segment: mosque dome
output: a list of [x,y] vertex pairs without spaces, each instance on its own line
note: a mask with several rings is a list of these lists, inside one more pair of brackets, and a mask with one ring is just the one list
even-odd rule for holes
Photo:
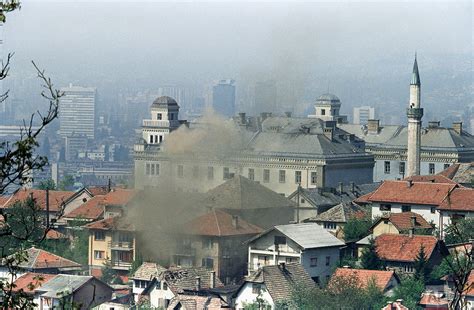
[[318,97],[316,101],[321,102],[327,102],[336,103],[340,103],[340,99],[336,96],[334,94],[326,93],[327,94],[322,94],[322,95]]
[[176,106],[178,105],[176,101],[176,100],[171,97],[167,96],[160,96],[153,101],[152,106],[161,107]]

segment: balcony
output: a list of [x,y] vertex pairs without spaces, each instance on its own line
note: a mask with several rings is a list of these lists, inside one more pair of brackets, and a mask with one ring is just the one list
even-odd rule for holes
[[178,246],[175,251],[174,255],[177,256],[181,256],[194,257],[196,254],[196,249],[188,246]]
[[109,241],[108,244],[108,248],[112,250],[117,250],[128,251],[133,250],[133,241]]
[[180,123],[179,120],[143,120],[143,126],[146,127],[167,127],[165,128],[172,127],[179,127]]
[[123,270],[128,270],[131,268],[132,264],[132,262],[125,261],[119,260],[113,260],[112,259],[111,264],[112,269]]

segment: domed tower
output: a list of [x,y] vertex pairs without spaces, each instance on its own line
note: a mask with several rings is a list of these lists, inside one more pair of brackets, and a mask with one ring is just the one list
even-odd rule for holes
[[335,121],[338,123],[347,123],[347,116],[341,115],[339,114],[340,112],[341,103],[339,98],[333,94],[327,93],[318,97],[314,106],[315,110],[315,115],[308,115],[308,117],[313,118],[317,118],[321,119],[325,121]]
[[162,96],[155,99],[150,108],[151,112],[151,119],[147,119],[143,120],[142,136],[147,144],[160,144],[170,132],[178,128],[181,123],[179,120],[179,106],[175,99],[167,96]]
[[411,81],[410,86],[410,96],[409,107],[407,108],[408,126],[407,160],[407,177],[420,174],[420,159],[421,137],[421,127],[423,114],[423,110],[421,107],[421,84],[416,55],[415,56]]

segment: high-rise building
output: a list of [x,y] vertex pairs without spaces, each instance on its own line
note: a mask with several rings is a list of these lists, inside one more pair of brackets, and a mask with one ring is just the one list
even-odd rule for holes
[[356,124],[366,125],[367,124],[369,119],[375,119],[375,110],[373,107],[367,106],[363,106],[359,107],[354,107],[353,110],[353,123]]
[[214,110],[221,115],[229,117],[234,115],[235,111],[235,81],[231,79],[224,79],[226,80],[221,80],[217,82],[217,84],[213,86],[213,96],[212,105]]
[[95,109],[97,93],[95,88],[87,87],[74,86],[70,83],[69,87],[61,88],[61,91],[64,92],[64,96],[60,98],[59,109],[60,131],[60,135],[64,138],[74,134],[87,136],[90,139],[94,139],[95,133]]

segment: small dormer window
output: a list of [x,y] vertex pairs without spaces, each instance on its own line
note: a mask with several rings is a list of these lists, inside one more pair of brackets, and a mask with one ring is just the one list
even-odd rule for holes
[[326,110],[325,109],[321,109],[321,115],[326,115]]
[[158,113],[157,116],[157,120],[162,120],[162,113]]

